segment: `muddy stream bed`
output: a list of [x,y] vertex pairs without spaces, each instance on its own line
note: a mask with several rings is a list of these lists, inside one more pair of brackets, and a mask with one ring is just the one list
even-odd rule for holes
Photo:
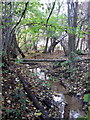
[[65,114],[68,114],[70,119],[71,120],[75,119],[81,116],[85,116],[85,113],[82,109],[82,102],[77,96],[73,95],[69,95],[68,92],[62,84],[61,86],[59,79],[58,81],[58,77],[57,80],[51,80],[51,78],[48,74],[48,72],[45,68],[41,67],[35,67],[35,66],[32,68],[31,69],[29,65],[25,65],[30,68],[28,69],[33,73],[39,77],[39,79],[40,79],[44,82],[43,86],[44,85],[46,80],[47,87],[50,87],[52,92],[52,100],[54,103],[55,104],[58,106],[58,111],[60,114],[61,118],[64,118]]

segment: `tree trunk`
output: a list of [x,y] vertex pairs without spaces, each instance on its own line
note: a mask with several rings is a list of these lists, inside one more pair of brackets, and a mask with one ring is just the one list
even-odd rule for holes
[[[70,60],[68,59],[22,59],[23,62],[20,62],[24,64],[25,63],[30,64],[28,63],[37,62],[64,62]],[[79,59],[74,61],[77,62],[88,61],[89,63],[90,59],[90,58],[86,58],[88,59]],[[11,59],[11,61],[15,61],[15,59]],[[69,64],[69,62],[66,63]]]
[[[90,33],[90,2],[88,2],[88,29],[89,27],[88,32]],[[90,58],[90,35],[89,33],[88,36],[88,55]],[[88,72],[89,70],[88,77],[88,81],[90,81],[90,62],[88,66],[89,68],[89,69]]]
[[49,39],[49,37],[47,37],[46,42],[45,48],[43,53],[46,53],[47,51]]
[[[90,2],[88,2],[88,26],[89,28],[88,32],[90,33]],[[90,35],[89,33],[88,35],[88,47],[90,51]]]
[[5,56],[1,56],[5,58],[2,58],[7,60],[4,60],[4,61],[8,60],[6,61],[8,62],[10,54],[10,48],[8,48],[8,45],[10,41],[10,38],[9,38],[12,28],[12,16],[13,6],[13,2],[10,2],[8,5],[8,2],[2,2],[2,9],[3,7],[2,12],[2,19],[3,17],[2,22],[2,27],[3,25],[2,30],[2,50],[7,53],[6,54]]
[[50,53],[54,52],[55,46],[59,43],[55,41],[58,40],[56,38],[52,38],[51,40],[51,44],[48,50],[49,54]]
[[[77,24],[77,12],[78,2],[71,2],[73,1],[69,2],[71,1],[69,0],[68,5],[68,24],[70,31],[68,34],[68,55],[71,62],[70,68],[71,70],[72,71],[73,71],[74,66],[75,67],[74,60],[73,57],[74,59],[75,45],[76,41],[75,43],[76,35],[75,35]],[[73,73],[71,71],[71,74]]]
[[83,39],[81,39],[80,49],[82,50],[83,48]]
[[25,57],[25,56],[20,48],[17,43],[16,39],[16,35],[15,34],[13,35],[15,46],[23,58]]
[[25,52],[28,52],[28,48],[26,42],[26,36],[24,41],[25,47]]
[[65,46],[65,42],[64,44],[62,39],[61,41],[61,45],[63,48],[65,56],[68,56],[68,50],[66,44]]
[[71,60],[73,56],[72,57],[72,52],[76,51],[75,50],[75,41],[76,37],[75,32],[77,25],[77,12],[78,2],[68,2],[68,26],[71,27],[71,32],[69,32],[68,36],[69,34],[68,47],[69,50],[68,53]]
[[76,42],[76,46],[75,48],[77,51],[80,41],[80,39],[78,35],[78,38]]
[[[21,21],[23,16],[24,16],[25,12],[26,12],[27,6],[29,2],[26,2],[25,4],[25,8],[22,12],[22,14],[19,20],[13,28],[12,27],[12,21],[13,23],[12,18],[14,13],[13,10],[14,6],[13,8],[14,4],[14,2],[2,2],[2,19],[3,17],[2,22],[2,27],[3,25],[2,30],[2,40],[3,44],[2,42],[3,49],[2,47],[3,51],[5,51],[7,53],[6,56],[6,60],[9,62],[11,50],[12,48],[11,49],[13,42],[12,44],[13,38],[13,32],[14,32],[16,27],[18,26]],[[17,42],[16,45],[18,49],[18,50],[21,54],[23,58],[24,56],[22,52],[18,46]]]
[[23,58],[25,57],[25,56],[20,48],[17,43],[16,39],[16,35],[17,34],[13,33],[12,38],[12,40],[13,38],[12,43],[11,42],[8,46],[7,52],[8,51],[7,53],[10,53],[8,55],[9,59],[11,57],[16,58],[17,56],[17,54],[16,49],[17,49],[19,53],[20,53]]

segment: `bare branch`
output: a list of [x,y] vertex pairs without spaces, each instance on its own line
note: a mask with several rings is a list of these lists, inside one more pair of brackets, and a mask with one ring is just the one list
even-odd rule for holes
[[[19,24],[21,21],[23,17],[24,16],[27,9],[27,5],[30,3],[28,1],[25,5],[25,8],[23,12],[22,13],[21,17],[14,27],[13,28],[11,32],[12,33]],[[10,35],[11,37],[11,34]]]
[[50,18],[50,16],[51,16],[55,6],[56,0],[55,0],[52,7],[51,11],[47,19],[46,24],[46,28],[48,23],[48,22]]

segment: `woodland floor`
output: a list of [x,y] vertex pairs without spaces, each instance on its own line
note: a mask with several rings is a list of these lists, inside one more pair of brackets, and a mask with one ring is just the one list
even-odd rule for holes
[[[36,109],[32,102],[31,102],[27,96],[27,93],[26,93],[20,80],[18,77],[18,73],[22,75],[28,84],[29,86],[29,88],[36,97],[40,103],[48,113],[48,115],[52,118],[61,118],[58,106],[53,102],[52,101],[52,95],[57,95],[57,97],[59,93],[63,93],[65,96],[66,101],[69,107],[65,110],[67,112],[67,116],[69,110],[73,110],[78,111],[78,110],[82,111],[82,115],[85,115],[84,110],[86,113],[87,107],[87,102],[86,104],[83,100],[84,93],[87,91],[89,91],[88,84],[88,63],[86,62],[80,62],[76,63],[76,68],[71,76],[70,72],[68,68],[68,65],[61,67],[61,64],[57,63],[51,63],[46,62],[38,63],[35,65],[30,64],[30,65],[17,63],[11,62],[11,64],[9,68],[10,71],[3,71],[2,86],[3,99],[2,101],[3,109],[2,120],[42,120],[41,115],[42,115],[40,111]],[[65,54],[61,51],[57,51],[51,54],[48,53],[48,54],[43,53],[39,54],[28,54],[28,56],[24,58],[26,59],[31,59],[29,58],[40,59],[60,59],[67,58],[63,55]],[[46,78],[42,78],[42,79],[39,77],[42,72],[45,73],[44,76]],[[38,71],[38,67],[40,70],[39,75],[37,74],[35,74],[35,69],[37,73]],[[83,58],[87,58],[87,56],[80,56]]]

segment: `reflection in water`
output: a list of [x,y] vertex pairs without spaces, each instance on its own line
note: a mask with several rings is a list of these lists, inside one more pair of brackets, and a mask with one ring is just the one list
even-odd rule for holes
[[61,116],[59,117],[64,118],[64,109],[66,102],[65,104],[65,99],[64,95],[60,93],[60,94],[57,95],[59,96],[53,95],[52,94],[54,102],[56,103],[59,109],[59,112]]
[[[53,99],[57,105],[59,109],[60,115],[61,113],[61,118],[64,118],[64,114],[65,106],[67,103],[65,99],[65,96],[64,95],[60,93],[58,96],[54,95],[52,95],[53,97]],[[72,120],[84,115],[84,113],[82,111],[78,110],[74,111],[76,110],[70,110],[70,115],[69,113],[70,120]],[[67,110],[66,109],[66,111],[67,111]]]
[[40,79],[44,80],[48,80],[49,78],[44,71],[43,73],[40,68],[33,68],[35,69],[30,69],[30,71],[36,74],[39,78]]
[[70,113],[70,118],[72,119],[73,118],[77,118],[83,115],[81,113],[78,109],[78,111],[71,110]]
[[[57,84],[57,88],[58,86],[60,89],[58,93],[57,94],[57,95],[54,94],[52,95],[54,103],[58,106],[60,115],[61,115],[61,118],[64,118],[65,105],[69,103],[67,102],[64,93],[63,95],[64,91],[66,90],[62,89],[64,87],[61,85]],[[30,71],[36,74],[39,78],[40,79],[44,80],[42,81],[49,80],[49,78],[45,72],[41,72],[43,71],[39,68],[32,68],[34,69],[30,69]],[[73,107],[70,111],[69,115],[70,119],[71,120],[75,119],[81,116],[84,116],[84,112],[82,115],[82,112],[79,110],[74,110]],[[56,84],[54,84],[51,82],[50,81],[51,86],[51,90],[53,88],[54,91],[52,92],[54,93],[55,90],[55,93],[57,92],[52,86],[56,87]],[[63,92],[61,92],[62,90]],[[77,109],[79,109],[78,107]]]

